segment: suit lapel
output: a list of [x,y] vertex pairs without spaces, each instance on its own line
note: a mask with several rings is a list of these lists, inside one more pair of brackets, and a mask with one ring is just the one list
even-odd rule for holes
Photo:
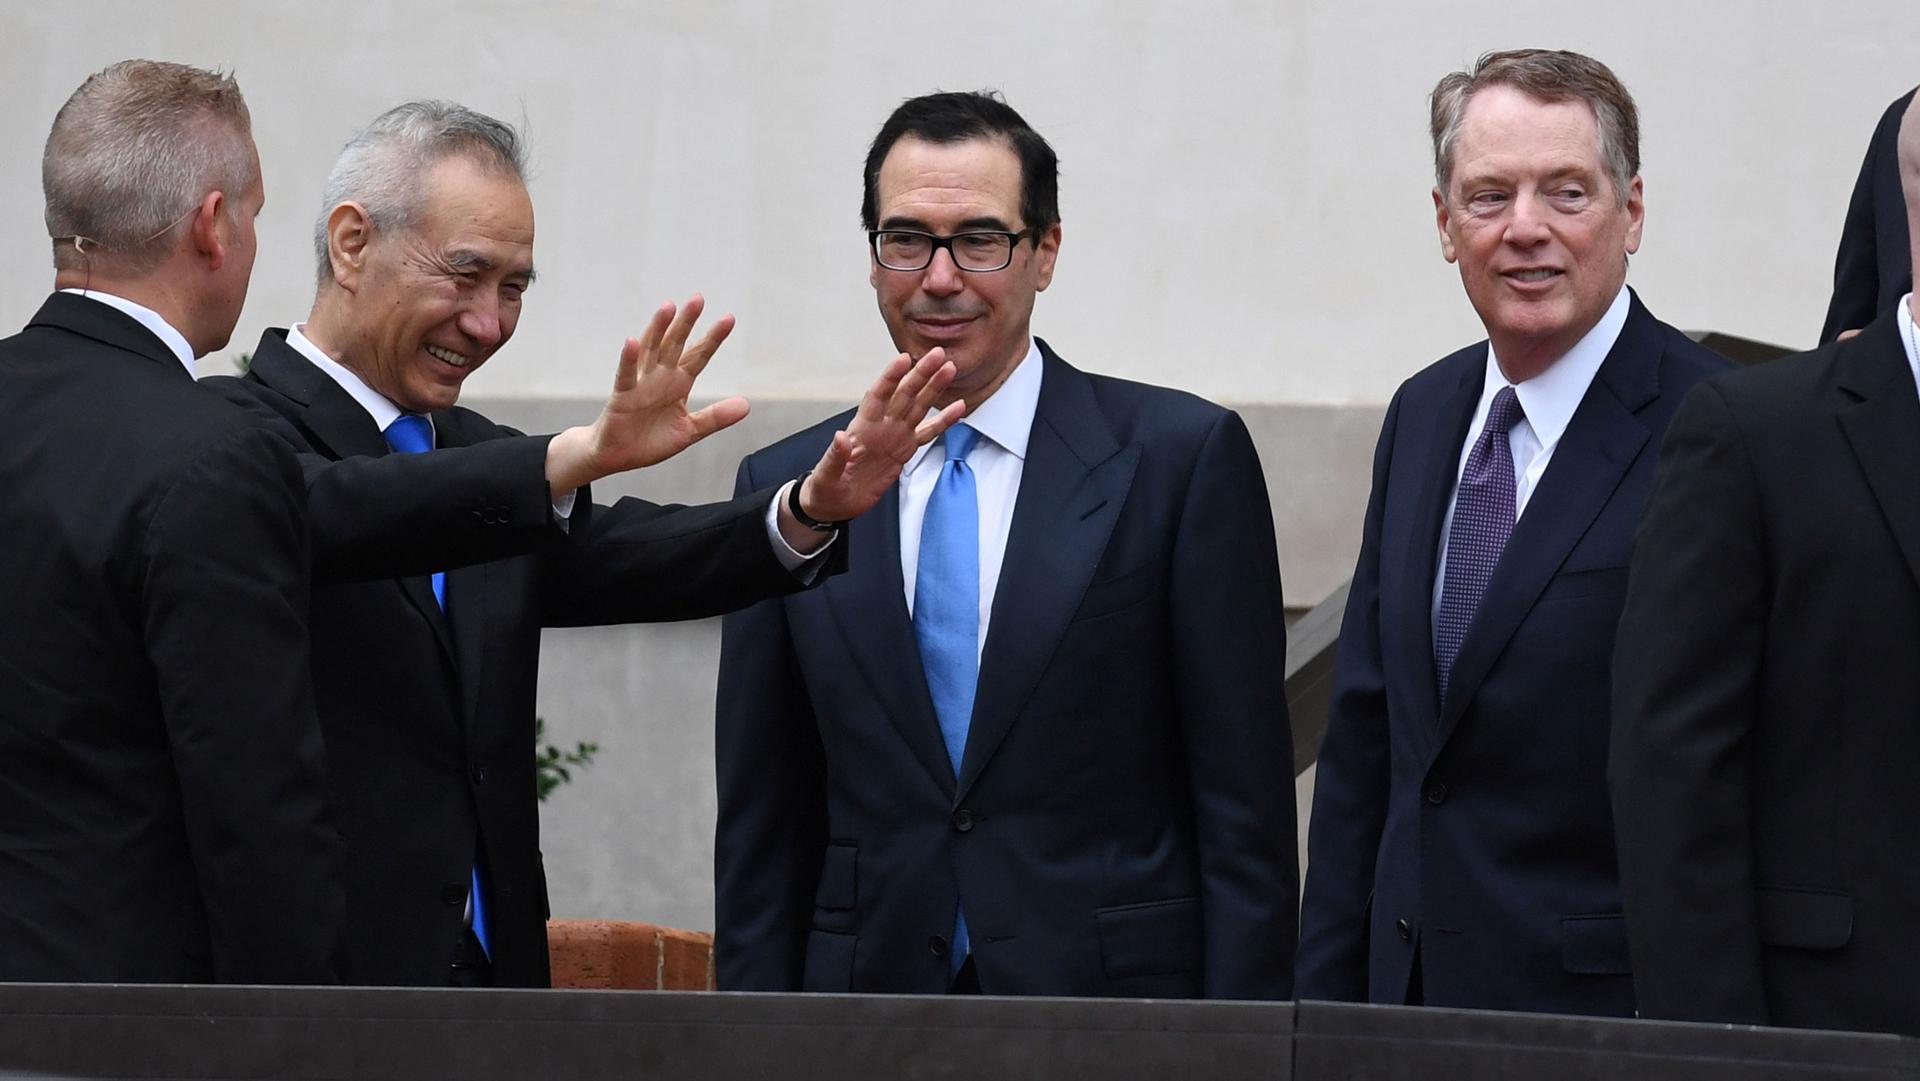
[[[391,452],[384,437],[367,411],[331,378],[287,343],[284,329],[270,329],[264,333],[250,363],[248,377],[261,382],[301,406],[296,423],[320,453],[336,461],[352,456],[381,457]],[[456,663],[455,646],[443,611],[434,596],[427,576],[394,580],[408,602],[432,628],[444,657],[451,664]],[[436,426],[444,423],[436,416]]]
[[870,553],[851,559],[849,569],[822,587],[850,653],[886,714],[916,757],[943,791],[952,792],[955,779],[925,681],[924,670],[905,603],[899,545],[899,485],[891,487],[878,505],[849,524],[846,541],[854,553]]
[[1914,577],[1920,581],[1920,485],[1915,482],[1916,464],[1920,462],[1920,397],[1916,396],[1912,372],[1907,363],[1896,316],[1890,314],[1878,320],[1855,339],[1839,347],[1847,351],[1841,361],[1840,389],[1853,401],[1837,414],[1845,435]]
[[1457,656],[1441,721],[1442,746],[1492,666],[1547,584],[1601,512],[1652,434],[1635,414],[1659,394],[1659,369],[1664,350],[1659,325],[1634,297],[1622,332],[1576,409],[1503,552]]
[[979,672],[979,682],[955,798],[963,798],[1020,713],[1055,652],[1103,554],[1129,490],[1141,453],[1137,445],[1121,449],[1105,423],[1086,376],[1043,349],[1043,380]]
[[1485,347],[1468,351],[1469,363],[1448,395],[1430,416],[1431,427],[1423,434],[1428,452],[1418,494],[1419,501],[1405,557],[1408,566],[1404,580],[1411,587],[1399,596],[1398,637],[1408,655],[1404,660],[1417,679],[1414,701],[1421,709],[1420,723],[1407,726],[1429,740],[1436,729],[1439,709],[1434,659],[1432,597],[1441,531],[1457,480],[1460,451],[1484,386]]

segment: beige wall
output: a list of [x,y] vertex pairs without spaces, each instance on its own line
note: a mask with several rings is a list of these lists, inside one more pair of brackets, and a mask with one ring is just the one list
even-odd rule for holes
[[[0,0],[1,155],[0,329],[20,325],[50,282],[40,210],[37,153],[55,109],[86,73],[132,54],[235,68],[252,104],[269,189],[254,289],[230,354],[249,347],[261,328],[300,319],[312,295],[308,232],[326,167],[351,128],[404,97],[445,96],[526,124],[534,146],[541,277],[516,340],[471,383],[506,418],[542,428],[585,417],[619,346],[658,300],[699,289],[742,322],[702,388],[761,400],[751,426],[625,488],[684,499],[723,495],[738,455],[856,394],[891,350],[872,309],[857,221],[858,173],[867,140],[894,102],[927,89],[999,86],[1060,151],[1066,238],[1056,286],[1041,300],[1036,328],[1076,363],[1241,404],[1266,460],[1290,603],[1318,601],[1350,567],[1378,408],[1411,370],[1481,335],[1433,236],[1423,95],[1440,75],[1486,49],[1538,44],[1587,50],[1614,65],[1642,105],[1648,230],[1630,280],[1667,321],[1808,345],[1821,323],[1837,230],[1867,135],[1887,102],[1920,80],[1920,25],[1909,1],[1690,4],[1633,0],[1565,7],[1497,0],[1419,6],[1370,0],[894,3],[788,4],[739,0],[381,2]],[[599,740],[604,755],[547,809],[545,837],[557,913],[708,925],[711,917],[713,623],[550,634],[540,704],[555,738]]]
[[1648,229],[1632,280],[1667,320],[1807,344],[1819,327],[1840,213],[1867,134],[1884,104],[1920,79],[1920,24],[1905,1],[1689,4],[1647,0],[1564,6],[1494,1],[1419,6],[1378,0],[1033,2],[977,0],[960,8],[862,0],[834,5],[704,0],[400,3],[393,0],[112,2],[0,0],[0,57],[9,105],[0,115],[0,249],[16,253],[0,271],[0,326],[18,325],[46,288],[35,154],[56,106],[88,70],[136,53],[235,67],[252,103],[269,182],[260,263],[241,338],[302,315],[311,295],[307,232],[331,155],[355,125],[403,97],[439,94],[528,124],[534,148],[542,273],[517,340],[472,382],[486,396],[579,396],[599,392],[618,343],[658,300],[697,289],[741,317],[740,331],[708,378],[712,392],[838,397],[853,393],[891,349],[871,309],[857,224],[858,172],[866,140],[895,101],[932,88],[1000,87],[1055,144],[1062,159],[1066,240],[1057,284],[1041,304],[1038,327],[1070,360],[1236,402],[1382,403],[1409,370],[1479,335],[1433,237],[1423,99],[1436,77],[1487,48],[1539,43],[1588,50],[1612,63],[1643,104]]

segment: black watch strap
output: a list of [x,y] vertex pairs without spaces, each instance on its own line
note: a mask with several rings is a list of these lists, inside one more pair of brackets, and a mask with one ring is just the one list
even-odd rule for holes
[[796,520],[806,527],[816,532],[827,533],[837,532],[845,526],[845,522],[823,521],[812,517],[801,506],[800,492],[811,470],[800,473],[789,488],[787,498],[787,506]]

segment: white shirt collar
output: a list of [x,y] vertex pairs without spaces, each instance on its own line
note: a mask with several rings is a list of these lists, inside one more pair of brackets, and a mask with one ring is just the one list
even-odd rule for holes
[[1920,354],[1916,354],[1917,340],[1920,336],[1920,330],[1916,329],[1911,308],[1913,293],[1902,298],[1898,306],[1897,321],[1902,347],[1905,350],[1908,362],[1914,373],[1917,391],[1920,391]]
[[1537,376],[1514,385],[1505,378],[1489,342],[1483,400],[1488,400],[1503,386],[1513,386],[1526,420],[1544,449],[1555,447],[1623,329],[1630,309],[1629,291],[1624,284],[1597,324],[1562,357]]
[[190,377],[198,377],[192,348],[183,335],[155,311],[125,298],[96,290],[65,288],[61,292],[87,297],[127,314],[155,335],[168,347],[184,366]]
[[[971,409],[961,422],[970,426],[995,445],[1024,461],[1042,384],[1043,362],[1036,340],[1030,337],[1028,350],[999,388],[976,409]],[[903,477],[912,474],[928,456],[933,446],[932,442],[918,449],[903,470]]]
[[287,343],[331,378],[365,410],[382,433],[405,412],[365,383],[357,374],[329,357],[303,334],[304,324],[294,324],[287,332]]

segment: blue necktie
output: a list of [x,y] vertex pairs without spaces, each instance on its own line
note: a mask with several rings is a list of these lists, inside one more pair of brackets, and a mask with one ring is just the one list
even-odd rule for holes
[[1435,623],[1434,652],[1437,691],[1444,707],[1455,660],[1516,520],[1516,483],[1508,432],[1525,416],[1512,386],[1499,389],[1492,402],[1482,433],[1471,450],[1458,487],[1449,535],[1441,599]]
[[[399,453],[420,453],[434,450],[433,428],[427,418],[417,414],[401,414],[383,432],[387,443],[392,450]],[[436,600],[444,611],[445,605],[445,592],[444,573],[436,572],[432,575],[431,584]]]
[[[398,453],[422,453],[433,450],[433,430],[427,418],[417,414],[401,414],[383,432],[389,448]],[[471,928],[487,956],[492,956],[486,919],[481,870],[477,859],[470,880]],[[430,579],[435,599],[444,611],[446,603],[444,572],[435,572]]]
[[[979,512],[975,476],[965,460],[979,438],[976,429],[957,423],[944,434],[945,461],[924,512],[916,574],[913,624],[931,698],[954,774],[959,775],[975,697],[979,654]],[[969,953],[969,937],[963,912],[958,912],[949,960],[951,971],[956,973]]]

